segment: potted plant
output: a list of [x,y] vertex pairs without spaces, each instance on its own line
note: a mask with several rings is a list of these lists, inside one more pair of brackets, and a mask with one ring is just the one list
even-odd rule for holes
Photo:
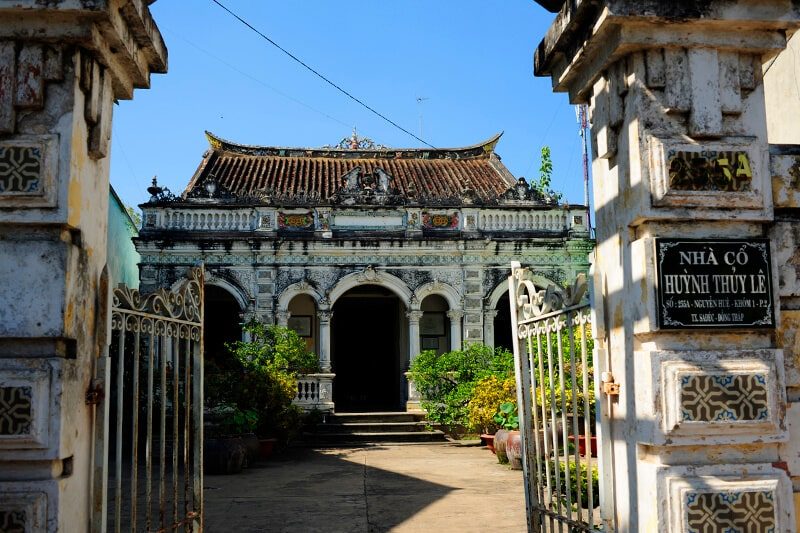
[[495,375],[490,375],[477,382],[468,405],[468,423],[471,430],[480,433],[480,437],[483,444],[494,453],[494,435],[499,426],[494,417],[503,403],[513,402],[516,395],[515,379],[511,377],[501,378]]
[[521,442],[518,429],[519,427],[519,420],[517,410],[517,406],[515,402],[506,402],[500,405],[499,409],[493,418],[499,428],[495,434],[494,444],[495,448],[495,452],[500,463],[512,462],[512,468],[521,467]]

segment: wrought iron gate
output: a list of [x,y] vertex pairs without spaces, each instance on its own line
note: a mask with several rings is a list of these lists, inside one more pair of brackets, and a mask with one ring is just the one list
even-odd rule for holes
[[124,287],[114,290],[111,314],[111,335],[110,354],[99,366],[98,377],[107,393],[100,401],[96,415],[93,531],[202,531],[203,513],[202,443],[203,439],[203,268],[192,268],[176,290],[146,294]]
[[599,509],[599,485],[596,439],[596,414],[594,370],[592,359],[591,319],[589,303],[585,299],[587,288],[586,277],[581,273],[571,288],[563,290],[551,285],[544,289],[537,287],[529,270],[521,268],[520,263],[512,263],[512,274],[509,280],[513,337],[527,513],[529,532],[590,532],[602,527]]

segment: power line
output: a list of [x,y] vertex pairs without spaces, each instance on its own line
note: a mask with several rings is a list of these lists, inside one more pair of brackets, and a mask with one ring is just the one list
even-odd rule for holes
[[379,112],[332,81],[287,50],[253,26],[218,0],[210,0],[236,19],[241,23],[305,68],[349,98],[382,119],[423,144],[431,148],[436,149],[434,146],[409,131]]
[[257,83],[285,98],[292,101],[333,121],[348,128],[352,128],[352,125],[336,118],[292,96],[281,91],[273,86],[254,76],[242,70],[197,44],[178,34],[173,30],[168,27],[163,27],[167,32],[224,65],[243,76]]

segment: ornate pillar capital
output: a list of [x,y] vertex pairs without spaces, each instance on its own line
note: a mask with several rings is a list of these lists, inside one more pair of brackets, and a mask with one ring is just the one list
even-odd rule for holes
[[288,320],[292,314],[287,310],[279,310],[275,315],[277,319],[277,324],[281,326],[285,326],[288,324]]
[[406,316],[408,319],[410,323],[414,323],[418,324],[423,314],[423,312],[419,310],[414,310],[406,312]]
[[333,311],[331,310],[322,310],[322,309],[317,311],[317,318],[319,319],[320,323],[329,323],[332,319],[333,315]]
[[448,317],[451,321],[457,320],[461,320],[463,318],[464,314],[463,310],[454,309],[450,310],[446,313]]

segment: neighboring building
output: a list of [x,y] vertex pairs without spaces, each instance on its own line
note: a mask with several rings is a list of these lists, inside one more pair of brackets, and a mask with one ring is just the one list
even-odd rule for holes
[[138,264],[140,260],[140,256],[133,243],[133,238],[138,237],[138,229],[136,223],[132,219],[125,205],[116,193],[110,186],[109,197],[107,255],[107,263],[111,282],[115,288],[120,282],[131,288],[139,288],[139,273]]
[[404,374],[412,358],[423,349],[447,350],[461,347],[462,341],[509,345],[511,332],[507,288],[511,260],[533,267],[542,285],[567,283],[589,267],[588,256],[592,248],[584,206],[559,205],[555,198],[537,193],[522,179],[515,179],[493,151],[500,135],[476,146],[454,149],[392,149],[376,146],[355,136],[338,147],[317,149],[244,146],[207,134],[211,146],[180,198],[152,184],[150,202],[142,205],[144,224],[136,244],[141,255],[141,288],[173,285],[188,264],[206,263],[206,351],[211,362],[222,351],[224,342],[241,334],[239,320],[253,317],[295,328],[318,354],[324,371],[336,374],[331,398],[339,411],[398,410],[416,404]]

